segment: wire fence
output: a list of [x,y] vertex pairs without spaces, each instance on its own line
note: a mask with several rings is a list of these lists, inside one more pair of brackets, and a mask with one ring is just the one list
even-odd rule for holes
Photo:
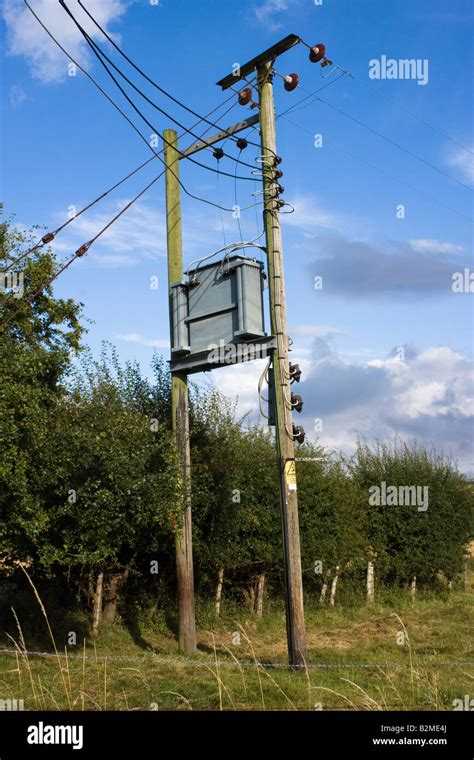
[[[10,655],[33,656],[57,659],[58,657],[68,659],[120,662],[140,662],[149,664],[178,666],[191,667],[203,667],[216,666],[216,659],[180,658],[164,657],[152,652],[140,657],[113,655],[81,654],[18,649],[0,649],[0,654]],[[406,669],[417,668],[407,663],[386,662],[378,663],[345,663],[307,662],[305,666],[309,669],[344,669],[348,670],[365,669]],[[279,663],[256,660],[239,660],[217,660],[218,667],[242,667],[251,668],[260,667],[266,669],[290,669],[289,663]],[[423,667],[436,668],[474,667],[474,661],[454,661],[452,662],[434,662],[423,663]]]

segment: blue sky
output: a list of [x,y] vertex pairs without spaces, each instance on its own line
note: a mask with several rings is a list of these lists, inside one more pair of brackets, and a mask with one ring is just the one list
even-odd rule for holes
[[[213,0],[159,0],[157,6],[145,0],[86,0],[86,5],[129,54],[155,80],[202,115],[227,98],[215,84],[236,62],[243,63],[291,32],[311,43],[325,42],[329,58],[355,76],[338,79],[309,62],[307,48],[299,45],[277,60],[277,71],[299,73],[301,87],[288,94],[278,76],[274,82],[277,114],[329,82],[319,101],[306,103],[278,120],[278,150],[283,158],[285,196],[296,212],[283,218],[284,251],[292,356],[305,370],[299,390],[306,404],[300,420],[311,437],[316,437],[314,419],[322,419],[321,442],[350,452],[359,433],[371,439],[397,434],[453,452],[464,470],[473,472],[472,293],[452,293],[452,274],[472,265],[472,186],[474,182],[472,47],[472,2],[432,0],[322,0],[243,0],[240,4]],[[4,46],[2,156],[5,205],[23,227],[41,223],[52,229],[67,217],[69,206],[80,208],[151,155],[132,129],[81,73],[68,77],[68,63],[19,0],[4,0],[2,7]],[[56,293],[84,301],[86,316],[93,321],[86,339],[96,353],[105,339],[115,343],[123,360],[137,358],[147,372],[154,349],[168,356],[164,186],[162,180],[56,282]],[[184,249],[185,263],[223,246],[222,222],[227,243],[240,238],[235,219],[183,195]],[[67,255],[92,236],[161,169],[157,160],[67,228],[54,245],[59,255]],[[152,130],[135,115],[87,51],[75,28],[55,0],[31,0],[31,5],[67,49],[113,94],[149,139]],[[239,395],[241,409],[256,412],[259,362],[213,371],[212,380],[231,396]],[[234,182],[183,162],[180,175],[188,190],[229,207],[234,204]],[[428,82],[420,85],[416,79],[369,79],[370,60],[382,58],[428,61]],[[163,109],[188,127],[196,120],[123,66],[127,73]],[[261,232],[261,216],[251,209],[242,214],[243,237],[251,239]],[[141,101],[144,113],[159,132],[173,123]],[[237,201],[242,207],[252,203],[253,183],[237,183]],[[225,127],[243,117],[245,110],[237,104],[220,123]],[[391,100],[451,137],[450,141],[393,104]],[[253,164],[256,150],[250,146],[241,158]],[[220,167],[233,173],[235,164],[225,158]],[[87,29],[101,45],[101,35],[87,22]],[[314,276],[323,276],[323,289],[314,289]],[[199,159],[215,167],[211,154],[200,154]],[[152,276],[159,277],[159,290],[149,289]],[[119,66],[123,63],[108,45],[107,52]],[[322,134],[322,147],[314,147],[314,134]],[[84,20],[75,0],[68,5]]]

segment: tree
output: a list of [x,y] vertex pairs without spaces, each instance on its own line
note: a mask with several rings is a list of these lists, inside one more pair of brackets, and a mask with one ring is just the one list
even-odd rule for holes
[[[373,449],[363,442],[359,443],[351,468],[355,480],[364,491],[368,512],[367,538],[377,555],[376,569],[385,580],[406,583],[415,576],[419,580],[432,583],[441,571],[449,580],[461,573],[466,547],[472,535],[472,513],[474,500],[468,484],[451,459],[415,444],[411,446],[397,440],[387,444],[377,443]],[[378,493],[385,497],[376,499]]]
[[67,568],[78,575],[83,567],[95,577],[104,572],[105,588],[110,602],[103,612],[109,623],[114,619],[120,585],[146,556],[151,563],[162,543],[180,520],[182,503],[179,493],[175,454],[169,432],[163,424],[156,424],[134,406],[131,399],[136,398],[136,386],[129,381],[138,379],[130,367],[124,369],[117,380],[114,376],[115,354],[110,361],[105,354],[99,362],[89,360],[75,379],[68,393],[59,403],[47,445],[42,451],[41,468],[49,474],[49,490],[45,495],[47,522],[42,534],[40,557],[42,565],[51,570]]
[[336,567],[343,571],[346,567],[354,568],[365,562],[367,549],[364,532],[366,513],[363,494],[357,483],[352,480],[342,459],[328,454],[320,447],[307,444],[299,455],[309,461],[298,463],[298,483],[301,541],[304,577],[309,587],[315,582],[319,590],[327,585],[328,581],[337,574]]
[[[40,454],[48,439],[51,420],[59,403],[65,392],[64,382],[71,365],[73,355],[79,351],[81,337],[84,330],[80,322],[82,306],[74,301],[54,298],[51,285],[35,296],[36,291],[50,279],[58,267],[58,262],[50,249],[35,252],[21,262],[13,265],[11,271],[23,277],[24,294],[20,299],[11,291],[0,292],[0,408],[2,457],[0,461],[0,553],[11,560],[24,560],[36,557],[39,538],[47,522],[42,495],[47,489],[48,473],[38,468]],[[26,235],[14,227],[10,219],[0,224],[0,262],[3,267],[24,250],[30,247],[35,230]],[[32,297],[31,303],[25,303],[28,297]]]

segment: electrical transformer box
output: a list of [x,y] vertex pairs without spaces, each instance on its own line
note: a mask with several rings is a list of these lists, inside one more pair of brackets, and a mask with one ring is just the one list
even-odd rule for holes
[[258,261],[240,256],[232,256],[216,263],[209,264],[189,271],[187,280],[171,285],[171,320],[172,330],[171,371],[195,372],[213,368],[222,364],[235,363],[249,359],[258,358],[275,345],[273,339],[265,333],[263,300],[264,280],[263,264]]

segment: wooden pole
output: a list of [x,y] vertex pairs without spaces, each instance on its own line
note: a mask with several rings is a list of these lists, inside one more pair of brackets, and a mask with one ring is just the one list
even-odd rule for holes
[[278,461],[284,556],[287,638],[290,665],[294,668],[306,672],[306,645],[298,511],[291,407],[289,403],[290,391],[288,353],[288,343],[280,219],[275,195],[278,182],[275,173],[276,137],[272,74],[272,62],[267,62],[258,68],[258,80],[260,96],[260,115],[264,201],[264,220],[266,240],[269,284],[269,295],[272,333],[277,339],[277,347],[273,352],[276,445]]
[[330,606],[334,606],[335,604],[335,599],[338,580],[339,571],[340,567],[341,566],[337,565],[335,570],[335,574],[332,580],[330,596]]
[[[172,373],[172,428],[178,453],[182,482],[185,495],[185,506],[182,523],[177,529],[175,541],[178,595],[179,627],[179,649],[186,653],[196,652],[196,638],[192,538],[191,485],[191,466],[190,455],[188,394],[187,377],[185,373]],[[179,178],[179,159],[177,134],[175,130],[165,130],[166,198],[167,230],[168,275],[170,309],[170,330],[172,325],[171,318],[171,284],[181,280],[183,276],[182,238]]]
[[255,612],[257,617],[262,617],[263,615],[264,590],[265,584],[265,573],[260,573],[258,577],[257,584],[257,589],[255,605]]
[[98,633],[102,612],[103,588],[103,581],[104,575],[102,571],[99,571],[97,578],[96,585],[93,608],[92,621],[92,633],[95,637]]
[[370,603],[374,602],[375,595],[374,592],[374,563],[369,560],[367,567],[367,602]]
[[219,568],[218,572],[217,581],[215,600],[215,612],[216,618],[220,616],[221,605],[223,585],[224,575],[224,568]]

